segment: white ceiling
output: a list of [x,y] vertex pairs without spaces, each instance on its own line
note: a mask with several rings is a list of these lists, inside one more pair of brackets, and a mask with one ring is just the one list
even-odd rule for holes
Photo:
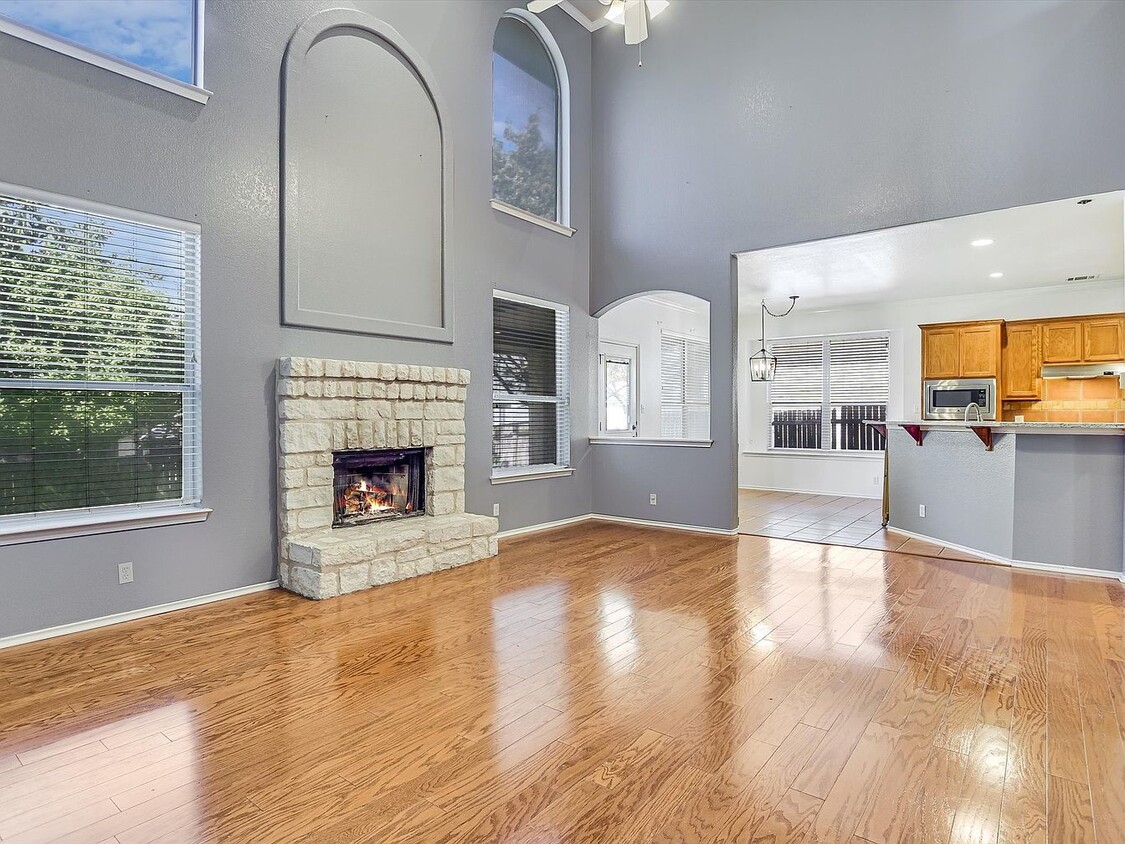
[[598,0],[565,0],[561,5],[565,11],[585,26],[589,30],[594,31],[606,25],[605,16],[607,7]]
[[[1015,208],[746,253],[737,254],[740,308],[756,308],[760,298],[781,299],[797,293],[802,307],[836,307],[885,301],[954,296],[993,290],[1007,290],[1064,285],[1070,276],[1094,274],[1100,283],[1125,276],[1125,190]],[[993,245],[973,247],[972,240],[991,238]],[[1088,205],[1077,204],[1083,198],[1093,199]],[[990,278],[993,272],[1003,272],[1002,278]]]

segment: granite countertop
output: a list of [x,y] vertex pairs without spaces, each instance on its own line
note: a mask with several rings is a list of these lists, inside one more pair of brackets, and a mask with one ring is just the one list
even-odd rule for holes
[[867,421],[868,424],[899,426],[908,425],[919,426],[925,429],[950,430],[967,430],[973,427],[991,428],[996,433],[1053,433],[1125,435],[1125,423],[1045,422],[974,421],[966,422],[951,420],[890,420],[886,422]]

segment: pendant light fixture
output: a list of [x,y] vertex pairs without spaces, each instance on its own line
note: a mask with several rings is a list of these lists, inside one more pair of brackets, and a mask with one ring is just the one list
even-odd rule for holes
[[791,313],[799,296],[791,295],[789,308],[782,313],[776,314],[769,310],[764,299],[761,302],[761,349],[749,358],[751,380],[757,382],[769,382],[774,380],[777,366],[777,357],[766,349],[765,318],[767,314],[776,318],[782,318]]

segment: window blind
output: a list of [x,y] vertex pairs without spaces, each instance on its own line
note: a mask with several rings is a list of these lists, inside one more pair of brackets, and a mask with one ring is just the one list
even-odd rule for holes
[[494,296],[493,323],[493,470],[502,475],[503,470],[567,467],[570,459],[569,385],[569,312],[567,307],[497,292]]
[[0,192],[0,517],[22,517],[47,512],[170,503],[194,504],[200,502],[199,287],[199,232],[191,223],[177,229],[169,220],[91,210],[77,199],[72,207],[28,193]]
[[663,437],[686,439],[708,439],[710,435],[709,415],[710,409],[709,380],[709,341],[661,332],[661,433]]
[[775,341],[769,345],[778,360],[775,378],[768,386],[772,448],[785,448],[845,450],[882,450],[883,440],[865,424],[864,420],[885,420],[889,391],[889,340],[886,334],[832,336]]

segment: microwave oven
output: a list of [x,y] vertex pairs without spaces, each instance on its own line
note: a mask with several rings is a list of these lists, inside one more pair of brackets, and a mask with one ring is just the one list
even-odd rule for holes
[[[981,419],[992,421],[996,419],[997,403],[997,387],[995,378],[971,379],[924,380],[924,420],[964,420],[966,409],[972,402],[980,408]],[[975,421],[976,416],[974,412],[971,416]]]

